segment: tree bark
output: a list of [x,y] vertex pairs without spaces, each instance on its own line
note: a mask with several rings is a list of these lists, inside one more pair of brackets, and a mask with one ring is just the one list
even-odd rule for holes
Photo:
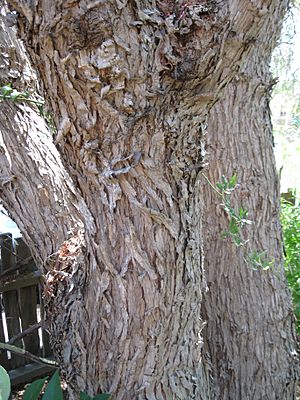
[[[62,164],[60,156],[52,141],[52,135],[44,119],[40,115],[37,109],[30,107],[28,103],[22,103],[3,101],[0,105],[1,109],[0,130],[0,157],[1,161],[0,174],[0,183],[1,201],[5,208],[17,223],[39,264],[43,264],[48,256],[56,252],[63,241],[68,237],[70,230],[79,230],[83,225],[81,217],[80,205],[84,209],[83,200],[78,197],[73,184]],[[37,77],[30,64],[23,45],[17,38],[12,28],[8,26],[8,18],[4,17],[5,9],[1,4],[1,12],[0,41],[2,50],[0,56],[1,67],[0,72],[0,80],[2,85],[9,83],[21,92],[29,89],[33,94],[38,90]]]
[[[65,218],[56,224],[44,217],[47,211],[38,204],[33,205],[40,212],[45,226],[38,240],[44,243],[51,236],[51,246],[33,247],[36,257],[43,260],[46,268],[45,297],[48,309],[47,314],[54,347],[69,385],[69,399],[78,398],[78,390],[85,390],[92,396],[101,391],[113,392],[115,399],[213,399],[209,364],[203,362],[201,304],[206,285],[203,268],[201,216],[203,207],[201,175],[206,117],[212,105],[250,54],[253,38],[267,33],[272,21],[267,8],[276,7],[283,12],[287,4],[281,1],[253,2],[247,8],[242,0],[226,3],[204,2],[186,5],[167,2],[87,1],[9,1],[19,14],[18,26],[42,83],[48,106],[52,111],[58,133],[53,138],[62,160],[58,170],[68,181],[67,187],[58,188],[57,198],[64,197]],[[20,225],[32,244],[36,238],[29,224]],[[5,149],[10,157],[14,146],[27,157],[30,152],[16,144]],[[14,212],[16,222],[31,220],[29,216]],[[13,189],[5,184],[1,197],[10,196]],[[55,215],[56,202],[50,201],[50,211]],[[14,205],[7,200],[5,204],[13,213]],[[45,165],[46,173],[51,175],[51,166]],[[55,190],[52,179],[46,185]],[[286,349],[276,347],[276,354]],[[58,255],[49,258],[55,249]]]
[[[272,128],[269,103],[273,82],[269,70],[269,66],[273,42],[262,42],[252,50],[248,61],[226,89],[222,100],[212,108],[208,121],[207,148],[209,162],[206,174],[212,183],[220,182],[222,175],[228,178],[237,173],[239,186],[233,197],[236,210],[241,206],[249,210],[249,218],[254,223],[243,230],[248,243],[238,249],[230,240],[222,240],[222,234],[228,225],[228,218],[220,206],[221,200],[212,189],[207,182],[203,182],[205,209],[203,216],[203,223],[205,239],[205,268],[209,290],[204,297],[202,310],[207,322],[207,327],[204,331],[206,351],[210,354],[215,384],[214,399],[296,399],[295,390],[297,371],[297,343],[294,330],[290,294],[286,287],[283,267],[281,226],[279,222],[280,202],[279,182],[274,159]],[[262,258],[275,264],[269,270],[255,269],[247,259],[252,252],[266,252]],[[273,10],[274,23],[280,20],[276,14],[279,10]],[[274,354],[274,348],[281,348],[282,352]]]
[[[270,129],[266,112],[265,93],[247,82],[233,82],[227,89],[225,98],[216,106],[210,119],[208,144],[211,160],[207,175],[212,182],[221,181],[221,175],[230,176],[237,173],[240,186],[235,197],[235,208],[241,205],[250,211],[249,217],[255,224],[244,230],[249,242],[240,249],[229,241],[225,242],[222,238],[222,234],[228,225],[228,219],[224,216],[220,206],[220,200],[207,184],[204,190],[206,200],[206,210],[203,223],[205,235],[205,268],[209,290],[205,296],[203,304],[203,315],[207,320],[207,327],[204,331],[205,337],[205,347],[211,356],[215,380],[216,398],[221,399],[282,399],[295,399],[295,386],[297,370],[297,355],[293,324],[293,314],[283,272],[281,246],[281,232],[279,222],[279,197],[277,173],[274,167]],[[267,253],[263,256],[274,263],[274,267],[270,271],[254,270],[250,263],[244,260],[254,251]],[[256,100],[261,106],[258,110],[249,112],[249,107]],[[280,354],[274,355],[274,348],[284,349]],[[227,154],[235,152],[235,157],[229,159]],[[228,135],[230,135],[230,151],[228,147]],[[239,115],[243,115],[243,119],[238,121]]]

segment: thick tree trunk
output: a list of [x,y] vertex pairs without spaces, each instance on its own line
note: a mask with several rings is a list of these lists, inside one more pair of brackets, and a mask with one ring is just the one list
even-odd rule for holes
[[[120,99],[119,92],[125,83],[112,81],[112,85],[121,84],[120,88],[112,89],[114,100],[106,101],[108,81],[104,87],[100,80],[90,83],[81,67],[83,52],[79,53],[80,61],[78,69],[77,50],[68,61],[57,58],[57,50],[47,49],[40,57],[54,56],[52,60],[61,65],[55,67],[63,74],[54,79],[61,80],[57,88],[51,81],[51,90],[65,91],[65,97],[52,97],[53,107],[58,106],[63,114],[56,142],[60,144],[65,163],[78,189],[87,203],[92,216],[81,215],[85,225],[85,238],[80,234],[63,243],[55,243],[60,249],[57,256],[47,260],[45,295],[53,346],[62,363],[66,379],[71,382],[69,398],[77,398],[79,389],[94,394],[100,391],[113,392],[118,399],[145,398],[206,398],[209,391],[208,378],[201,360],[201,293],[205,285],[201,270],[201,224],[198,185],[198,174],[201,167],[201,148],[203,112],[196,116],[190,114],[190,110],[206,110],[208,100],[192,96],[187,90],[183,93],[172,88],[163,96],[148,92],[148,103],[141,93],[139,103]],[[116,52],[113,44],[107,39],[101,47],[101,56],[106,57],[106,50]],[[89,85],[90,92],[84,92],[80,77],[73,81],[74,74],[83,75],[85,85]],[[113,60],[119,60],[116,53],[107,55],[105,71]],[[166,75],[166,86],[171,79]],[[54,114],[59,121],[59,110]],[[46,75],[53,72],[48,68]],[[96,62],[102,62],[101,57]]]
[[[201,313],[202,293],[206,287],[203,271],[201,215],[202,209],[201,169],[203,165],[202,152],[206,117],[212,104],[249,55],[253,39],[260,32],[266,33],[273,22],[268,12],[268,6],[284,10],[287,5],[283,1],[254,2],[246,9],[243,1],[230,3],[201,2],[189,5],[160,2],[157,7],[151,2],[103,1],[38,1],[34,2],[10,0],[10,4],[20,12],[19,29],[41,78],[48,103],[51,107],[58,131],[54,139],[64,163],[58,169],[72,178],[76,209],[62,223],[62,233],[55,237],[54,226],[48,223],[48,234],[39,238],[42,243],[52,233],[53,245],[42,254],[36,245],[33,250],[38,258],[43,258],[47,269],[45,293],[54,348],[61,361],[66,378],[71,382],[69,398],[78,398],[78,390],[86,390],[92,395],[100,391],[113,392],[116,399],[209,399],[211,390],[208,364],[202,362]],[[24,225],[29,241],[34,242],[30,225]],[[6,185],[1,196],[10,196],[11,188]],[[66,226],[73,230],[66,241]],[[45,212],[38,203],[35,207],[44,216]],[[18,212],[13,214],[18,223],[22,219]],[[46,258],[55,250],[59,250],[56,257]],[[55,205],[50,201],[50,209],[55,215]],[[68,200],[64,207],[67,212],[71,206]],[[9,157],[13,148],[8,146],[6,152]],[[14,205],[6,201],[6,206],[13,210]],[[49,188],[54,189],[53,181],[48,181]],[[51,175],[51,168],[45,167],[46,173]],[[286,349],[276,348],[276,355]],[[69,186],[63,192],[69,193]]]
[[[258,47],[241,72],[226,89],[224,97],[211,111],[208,124],[207,147],[209,155],[209,164],[206,174],[210,181],[214,183],[221,181],[221,176],[230,177],[236,172],[239,186],[234,197],[235,208],[242,206],[249,210],[249,219],[255,223],[243,230],[248,243],[238,249],[230,240],[222,240],[222,234],[228,226],[228,219],[220,206],[221,200],[208,184],[204,181],[205,209],[203,220],[205,240],[205,267],[209,291],[206,294],[203,303],[203,315],[207,320],[207,327],[204,331],[205,341],[205,348],[210,355],[213,368],[215,398],[222,400],[249,399],[253,400],[268,399],[295,399],[295,389],[297,370],[296,338],[292,327],[293,317],[289,293],[283,271],[281,228],[279,222],[279,185],[273,152],[273,141],[269,105],[269,100],[272,83],[269,74],[270,42],[260,49]],[[254,251],[266,253],[262,258],[275,263],[268,272],[261,269],[254,270],[250,262],[244,261]],[[277,347],[282,349],[281,353],[273,352]]]

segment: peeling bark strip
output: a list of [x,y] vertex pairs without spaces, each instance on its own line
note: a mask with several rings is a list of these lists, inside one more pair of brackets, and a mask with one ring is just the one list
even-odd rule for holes
[[[42,232],[49,228],[49,232],[37,239],[33,235],[30,223],[21,225],[31,243],[40,241],[43,254],[36,245],[34,249],[36,257],[46,259],[44,242],[51,237],[53,245],[46,247],[47,262],[46,293],[49,302],[48,315],[54,346],[67,378],[71,380],[69,399],[78,398],[79,388],[93,395],[101,391],[112,392],[116,400],[211,399],[211,386],[208,363],[202,362],[202,346],[201,331],[204,325],[200,315],[202,293],[206,288],[202,263],[202,193],[199,176],[203,163],[203,146],[206,116],[223,89],[242,67],[260,32],[267,32],[273,7],[285,9],[285,1],[192,1],[188,3],[165,1],[92,1],[85,0],[49,1],[9,0],[9,4],[19,12],[18,28],[41,79],[46,99],[52,111],[58,131],[53,139],[64,164],[59,163],[59,176],[71,176],[73,183],[61,189],[66,213],[56,236],[56,229],[48,217],[55,214],[55,202],[49,201],[46,209],[34,203],[35,210],[43,217],[50,211]],[[28,151],[15,144],[19,152],[27,157],[36,142],[30,142]],[[19,212],[14,212],[17,222],[31,220],[28,212],[24,219]],[[13,189],[6,184],[1,196],[11,196]],[[73,242],[79,243],[75,253],[65,252]],[[75,199],[75,214],[71,206],[70,187]],[[46,189],[55,189],[55,183],[49,178]],[[44,174],[51,177],[51,167],[45,164]],[[14,146],[7,146],[6,154],[11,155]],[[7,200],[6,205],[12,212],[15,206]],[[82,220],[85,231],[77,231]],[[72,233],[67,241],[66,226]],[[49,256],[59,249],[59,255]],[[54,152],[53,143],[47,145]]]

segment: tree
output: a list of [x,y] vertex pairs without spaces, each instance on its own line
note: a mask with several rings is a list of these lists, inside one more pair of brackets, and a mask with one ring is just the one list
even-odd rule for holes
[[[235,251],[215,237],[205,237],[211,223],[218,225],[215,209],[203,212],[209,196],[201,172],[205,164],[204,151],[207,116],[212,108],[211,117],[221,135],[220,122],[225,122],[226,133],[223,144],[230,155],[218,165],[240,168],[244,154],[231,145],[230,113],[241,109],[245,87],[236,86],[234,92],[229,82],[250,73],[249,86],[263,103],[263,108],[246,101],[244,110],[260,118],[254,125],[264,138],[263,146],[248,159],[260,165],[263,161],[273,171],[270,140],[266,140],[270,127],[265,103],[267,90],[256,77],[264,79],[271,52],[287,7],[287,1],[253,1],[247,7],[244,2],[181,2],[73,1],[37,2],[10,0],[9,5],[18,12],[9,14],[10,21],[17,19],[19,33],[30,55],[31,64],[36,70],[57,131],[51,132],[45,121],[29,103],[1,103],[1,199],[21,229],[36,258],[45,271],[45,298],[47,305],[47,318],[53,346],[69,385],[69,399],[78,398],[78,390],[86,390],[92,395],[100,391],[110,391],[119,399],[202,399],[217,398],[246,399],[276,398],[289,399],[294,395],[296,369],[292,317],[281,264],[281,245],[271,221],[277,221],[276,198],[260,216],[259,232],[252,241],[264,245],[276,262],[276,276],[256,274],[244,265],[242,251]],[[30,68],[22,44],[3,26],[1,34],[10,62],[4,52],[1,62],[6,66],[2,81],[11,81],[20,92],[26,88],[36,91],[39,85]],[[216,264],[225,253],[222,263],[230,272],[228,261],[234,261],[241,288],[251,294],[244,299],[245,315],[233,326],[228,326],[226,312],[226,292],[230,287],[232,314],[238,304],[237,287],[215,280]],[[275,378],[267,328],[255,320],[265,310],[275,338],[272,356],[278,363]],[[262,178],[259,186],[253,181],[253,188],[268,192],[266,205],[276,180],[276,175]],[[207,250],[208,277],[218,284],[205,297],[206,279],[203,264],[203,244]],[[250,351],[254,338],[253,329],[258,331],[255,354],[238,358],[236,347]],[[223,333],[233,348],[223,356],[217,356]],[[246,194],[255,206],[263,199],[252,190]],[[249,325],[249,336],[238,337],[245,319]],[[225,109],[227,118],[219,119],[219,106]],[[211,176],[215,178],[217,166],[212,162]],[[232,372],[230,380],[222,380],[223,371],[227,374]],[[274,220],[268,221],[268,213],[275,211]],[[274,313],[273,301],[281,312]],[[249,136],[244,146],[250,150]],[[219,302],[211,297],[218,292]],[[234,336],[227,335],[230,329],[235,331]],[[203,351],[202,332],[206,340]],[[218,104],[225,91],[224,101]]]
[[[244,238],[249,241],[239,248],[230,241],[224,242],[222,235],[228,224],[226,217],[220,210],[220,200],[208,185],[204,186],[206,205],[203,221],[205,229],[205,266],[208,286],[209,290],[204,297],[202,314],[208,322],[207,327],[204,331],[205,347],[211,358],[213,369],[217,399],[269,399],[293,399],[295,381],[291,378],[295,373],[296,350],[291,344],[296,341],[291,325],[291,306],[282,268],[281,239],[280,225],[278,221],[280,192],[273,156],[270,115],[268,104],[270,78],[265,70],[256,63],[255,67],[260,72],[254,81],[250,65],[245,66],[245,76],[238,76],[227,86],[223,99],[213,108],[208,125],[208,151],[210,155],[210,165],[208,176],[212,182],[221,181],[221,175],[230,176],[237,172],[240,184],[234,196],[233,203],[236,210],[241,206],[249,211],[248,219],[254,222],[243,229]],[[274,358],[274,348],[285,349]],[[264,60],[258,55],[257,60]]]

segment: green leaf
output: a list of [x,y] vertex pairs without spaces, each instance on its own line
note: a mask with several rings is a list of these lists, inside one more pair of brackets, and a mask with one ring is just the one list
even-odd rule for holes
[[4,85],[6,86],[2,86],[1,89],[0,87],[1,93],[4,98],[8,96],[13,90],[10,85]]
[[239,210],[239,216],[242,220],[243,219],[247,218],[248,212],[248,210],[243,208],[244,207],[240,207]]
[[42,400],[63,400],[63,393],[61,388],[59,374],[58,369],[53,375],[49,382],[47,386],[44,394],[42,398]]
[[92,400],[94,399],[87,394],[83,392],[80,392],[80,400]]
[[228,229],[230,233],[230,234],[234,235],[238,233],[239,233],[239,228],[235,220],[233,219],[231,219],[229,223]]
[[233,189],[236,185],[237,181],[237,175],[235,174],[230,178],[229,183],[229,188]]
[[238,247],[242,246],[246,243],[245,242],[240,236],[241,235],[236,234],[238,235],[234,235],[233,238],[232,236],[234,244]]
[[217,181],[216,186],[220,191],[223,191],[224,189],[223,185],[219,182],[218,183]]
[[17,91],[18,90],[13,90],[10,95],[10,99],[14,101],[15,101],[23,94]]
[[29,90],[28,92],[27,90],[23,92],[22,95],[23,97],[27,98],[31,97],[30,96]]
[[110,394],[104,393],[102,394],[96,395],[93,400],[108,400],[110,398]]
[[228,238],[230,235],[231,234],[227,231],[225,231],[221,233],[221,238],[224,239]]
[[33,382],[31,384],[25,391],[24,395],[23,396],[23,400],[37,400],[40,393],[48,377],[44,377],[46,378],[36,380]]
[[9,376],[5,369],[1,366],[0,367],[0,400],[8,400],[10,393],[11,389],[11,385]]
[[227,178],[223,175],[222,174],[221,180],[224,187],[227,188],[228,186],[228,182]]

